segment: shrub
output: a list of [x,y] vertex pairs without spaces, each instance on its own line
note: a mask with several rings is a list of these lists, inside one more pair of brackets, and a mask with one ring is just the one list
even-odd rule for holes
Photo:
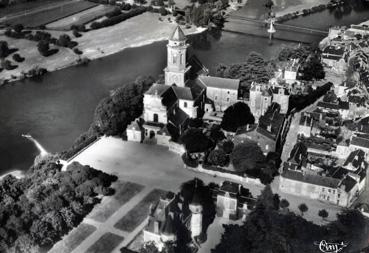
[[194,168],[198,167],[199,163],[197,159],[192,159],[187,153],[183,153],[185,154],[181,154],[183,155],[181,156],[184,163],[186,165],[190,167]]
[[229,161],[229,159],[225,152],[223,150],[219,149],[217,150],[212,150],[209,154],[207,160],[211,165],[220,166],[222,167],[227,165]]
[[9,60],[5,60],[4,63],[4,68],[7,70],[12,70],[18,67],[17,65],[12,65],[12,62]]
[[12,56],[13,60],[15,60],[17,62],[22,62],[26,59],[23,57],[22,57],[17,53]]
[[106,13],[106,14],[105,16],[109,18],[113,18],[112,17],[120,15],[122,13],[120,9],[121,8],[116,7],[110,12]]
[[78,55],[84,54],[83,53],[80,49],[76,48],[74,48],[73,52]]
[[168,13],[168,12],[165,7],[161,7],[159,10],[159,12],[162,16],[166,16]]
[[46,56],[47,56],[48,53],[50,48],[49,46],[49,42],[45,41],[46,40],[41,40],[37,45],[38,51],[39,51],[41,55]]
[[73,30],[73,35],[77,38],[82,36],[77,30]]
[[21,33],[23,31],[24,27],[22,24],[16,24],[13,28],[13,30],[17,33]]

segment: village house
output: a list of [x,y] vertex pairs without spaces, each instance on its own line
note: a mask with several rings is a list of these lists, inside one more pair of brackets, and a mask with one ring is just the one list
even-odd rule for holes
[[256,200],[252,196],[249,190],[244,188],[242,185],[232,182],[228,181],[224,181],[221,185],[219,189],[214,193],[216,198],[216,206],[217,216],[222,217],[228,219],[236,220],[240,219],[245,220],[248,212],[254,208]]
[[[365,184],[366,172],[368,164],[365,160],[365,153],[361,150],[353,151],[347,157],[342,167],[334,167],[328,166],[322,167],[318,164],[311,164],[312,160],[308,147],[303,142],[298,142],[291,151],[290,158],[284,163],[279,186],[281,191],[288,193],[329,202],[340,206],[349,207],[353,201],[364,188]],[[321,156],[324,162],[327,158],[322,156],[321,152],[312,154],[317,157]]]

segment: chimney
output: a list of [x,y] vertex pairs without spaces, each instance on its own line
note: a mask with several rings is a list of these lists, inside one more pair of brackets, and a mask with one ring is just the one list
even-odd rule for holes
[[155,234],[159,234],[159,222],[158,221],[154,221],[154,232]]

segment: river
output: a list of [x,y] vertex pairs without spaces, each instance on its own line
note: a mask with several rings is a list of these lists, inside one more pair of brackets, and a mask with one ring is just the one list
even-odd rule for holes
[[[118,53],[92,62],[87,66],[72,67],[46,74],[40,82],[26,80],[0,88],[0,174],[16,169],[25,170],[31,165],[38,151],[32,142],[22,137],[21,134],[29,133],[42,144],[48,152],[59,152],[69,147],[78,136],[87,129],[92,119],[94,110],[99,100],[108,95],[111,90],[132,81],[139,75],[148,75],[157,76],[161,74],[166,62],[166,42],[164,41],[137,48],[130,48]],[[207,32],[191,38],[192,47],[189,52],[196,54],[201,61],[213,72],[219,63],[230,63],[243,61],[250,52],[255,51],[261,53],[267,58],[275,56],[282,47],[290,45],[295,43],[275,40],[271,46],[266,38],[227,32],[222,32],[214,36]],[[338,19],[327,11],[290,21],[297,23],[308,23],[315,27],[322,28],[321,23],[326,25],[357,23],[369,18],[369,11],[361,12],[355,16],[355,11]]]

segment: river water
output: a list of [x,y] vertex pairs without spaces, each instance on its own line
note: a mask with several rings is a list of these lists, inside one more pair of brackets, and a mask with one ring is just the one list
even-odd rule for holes
[[[162,41],[138,48],[130,48],[118,53],[92,62],[87,66],[72,67],[46,74],[40,82],[28,80],[0,88],[0,174],[17,169],[26,170],[32,163],[38,152],[34,144],[20,135],[28,132],[36,139],[50,152],[59,152],[69,147],[78,136],[87,129],[92,119],[94,110],[99,100],[108,95],[111,90],[132,81],[139,75],[151,75],[156,77],[161,74],[166,62],[166,42]],[[227,32],[218,33],[214,36],[207,32],[192,37],[190,41],[192,45],[189,53],[195,53],[202,62],[213,72],[219,63],[230,63],[243,61],[250,52],[255,51],[261,53],[267,58],[275,56],[282,47],[290,45],[295,43],[275,40],[271,46],[266,38]],[[291,21],[295,24],[303,24],[308,23],[311,27],[325,28],[329,25],[356,23],[369,19],[369,12],[354,12],[338,19],[327,11]]]

